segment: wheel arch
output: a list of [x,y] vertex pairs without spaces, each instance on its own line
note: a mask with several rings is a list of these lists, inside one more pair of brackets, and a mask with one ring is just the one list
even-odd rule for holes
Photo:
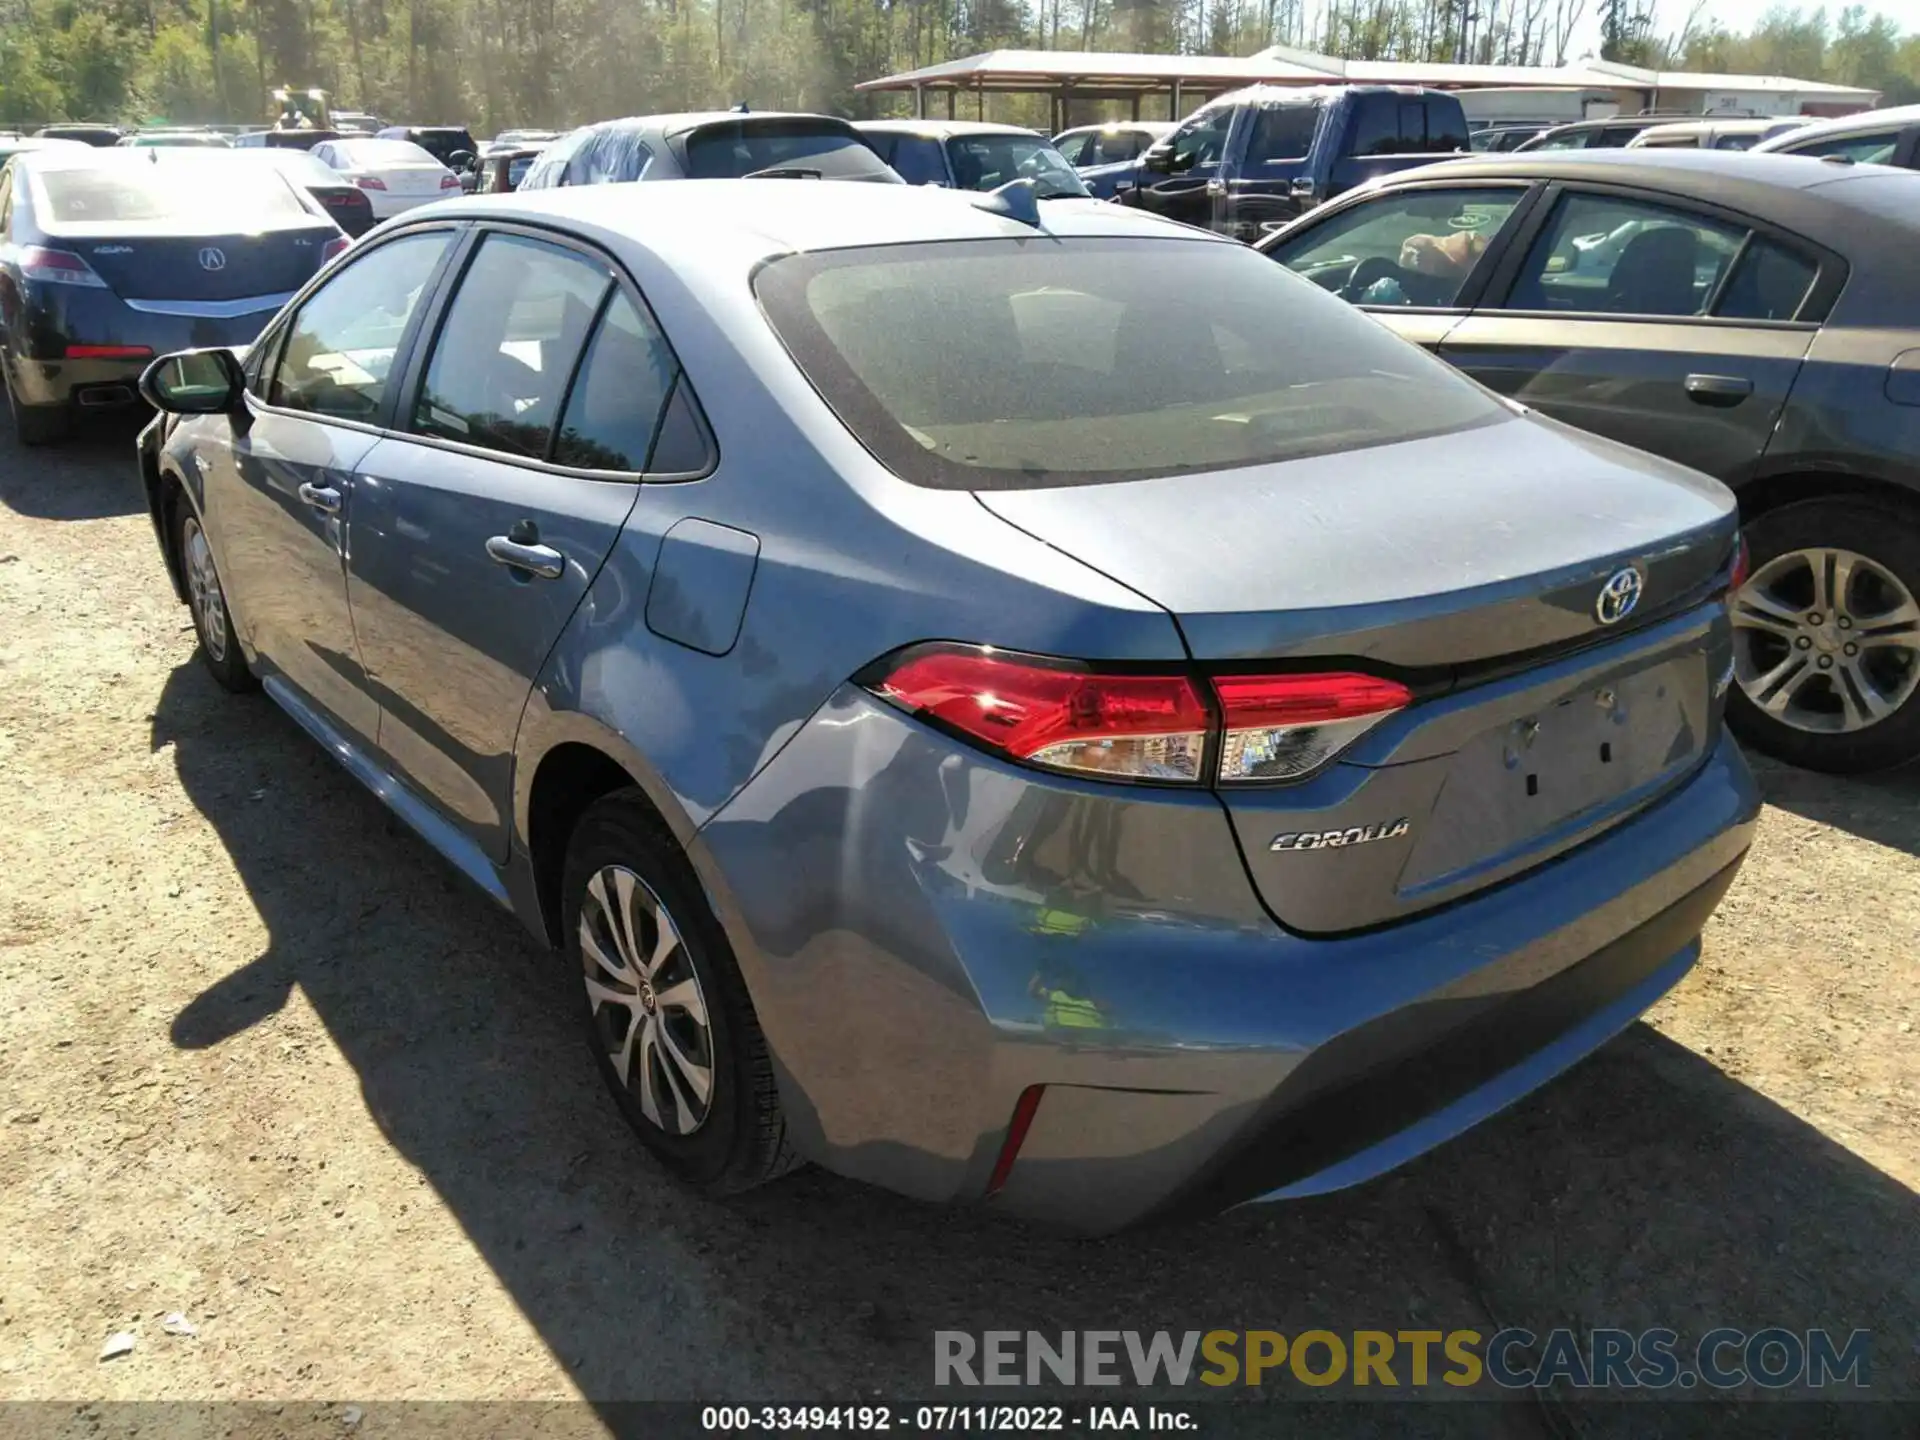
[[1920,519],[1920,493],[1908,485],[1866,473],[1790,469],[1757,477],[1739,487],[1736,493],[1743,522],[1803,500],[1850,500],[1905,512]]
[[543,695],[536,689],[522,727],[515,787],[515,842],[528,861],[538,913],[536,930],[556,949],[563,945],[561,887],[569,841],[581,817],[596,801],[619,791],[634,791],[706,880],[706,870],[692,854],[695,826],[661,778],[626,739],[580,712],[556,712],[545,708]]

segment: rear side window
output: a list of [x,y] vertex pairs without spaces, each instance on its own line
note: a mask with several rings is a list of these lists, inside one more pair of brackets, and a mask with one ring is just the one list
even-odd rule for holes
[[401,237],[344,263],[303,305],[288,328],[286,342],[269,387],[268,402],[282,408],[371,423],[381,412],[393,360],[408,323],[452,237],[445,231]]
[[1812,284],[1815,268],[1809,260],[1738,224],[1678,208],[1607,195],[1573,194],[1562,197],[1550,224],[1534,246],[1507,303],[1509,309],[1683,318],[1708,315],[1738,319],[1791,320]]
[[1208,472],[1401,441],[1496,422],[1508,413],[1476,386],[1369,318],[1240,245],[1202,241],[1089,239],[1034,244],[1016,240],[872,247],[789,256],[763,268],[755,282],[763,309],[801,368],[851,431],[893,472],[914,483],[949,489],[1022,489]]
[[843,179],[858,178],[891,180],[895,178],[880,157],[849,126],[812,120],[742,119],[711,124],[694,131],[684,140],[689,178],[737,178],[768,170],[785,169],[815,173],[821,178]]
[[1428,97],[1426,103],[1427,150],[1434,152],[1451,152],[1468,150],[1469,142],[1464,112],[1456,100]]
[[1256,111],[1247,151],[1248,163],[1304,159],[1310,151],[1322,114],[1321,107],[1313,104],[1263,105]]
[[558,464],[587,469],[636,472],[647,470],[653,439],[674,377],[675,363],[662,335],[622,293],[615,296],[594,336],[569,397],[552,458]]
[[409,428],[417,433],[474,445],[521,458],[544,459],[570,380],[597,311],[612,282],[607,268],[569,250],[516,235],[488,235],[468,267],[441,325]]

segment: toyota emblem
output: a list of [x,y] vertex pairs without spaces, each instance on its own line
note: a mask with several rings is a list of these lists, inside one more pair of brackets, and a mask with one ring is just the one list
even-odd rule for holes
[[203,269],[210,272],[217,272],[223,270],[226,264],[226,256],[221,249],[209,246],[201,249],[198,253],[198,261]]
[[1614,625],[1633,612],[1641,597],[1644,582],[1638,567],[1629,566],[1616,572],[1605,581],[1595,601],[1595,615],[1601,625]]

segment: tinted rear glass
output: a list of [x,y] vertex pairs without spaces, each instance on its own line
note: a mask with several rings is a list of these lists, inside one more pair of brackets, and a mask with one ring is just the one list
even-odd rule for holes
[[764,170],[785,168],[819,171],[821,178],[862,178],[888,180],[896,178],[876,153],[848,126],[811,120],[743,119],[705,125],[686,137],[687,174],[692,178],[738,178]]
[[[277,176],[261,177],[254,183],[239,183],[234,160],[185,150],[174,163],[149,164],[147,160],[97,169],[47,169],[35,175],[45,199],[44,219],[56,226],[146,225],[175,227],[187,233],[225,233],[313,218],[291,188]],[[191,155],[197,163],[182,163]]]
[[763,268],[755,283],[764,311],[803,371],[852,432],[893,472],[914,483],[950,489],[1024,489],[1214,471],[1414,439],[1493,422],[1507,413],[1480,389],[1356,310],[1243,246],[1203,241],[1045,238],[878,247],[790,256]]

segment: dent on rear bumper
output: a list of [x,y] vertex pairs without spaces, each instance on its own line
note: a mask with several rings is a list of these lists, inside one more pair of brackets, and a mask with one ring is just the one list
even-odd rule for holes
[[[697,855],[740,960],[773,1055],[795,1144],[825,1167],[930,1200],[981,1198],[1018,1094],[1031,1084],[1049,1087],[997,1207],[1077,1228],[1103,1231],[1180,1204],[1227,1205],[1270,1189],[1293,1195],[1358,1182],[1429,1148],[1530,1090],[1623,1027],[1686,971],[1698,925],[1672,943],[1654,922],[1731,872],[1746,850],[1759,798],[1742,756],[1724,740],[1691,781],[1627,825],[1518,880],[1451,908],[1368,934],[1312,940],[1282,932],[1256,901],[1224,814],[1211,795],[1086,783],[1024,771],[976,753],[847,686],[700,834]],[[1562,973],[1638,931],[1663,949],[1536,1049],[1389,1133],[1331,1145],[1327,1164],[1267,1185],[1258,1145],[1314,1104],[1412,1059],[1465,1020]]]

